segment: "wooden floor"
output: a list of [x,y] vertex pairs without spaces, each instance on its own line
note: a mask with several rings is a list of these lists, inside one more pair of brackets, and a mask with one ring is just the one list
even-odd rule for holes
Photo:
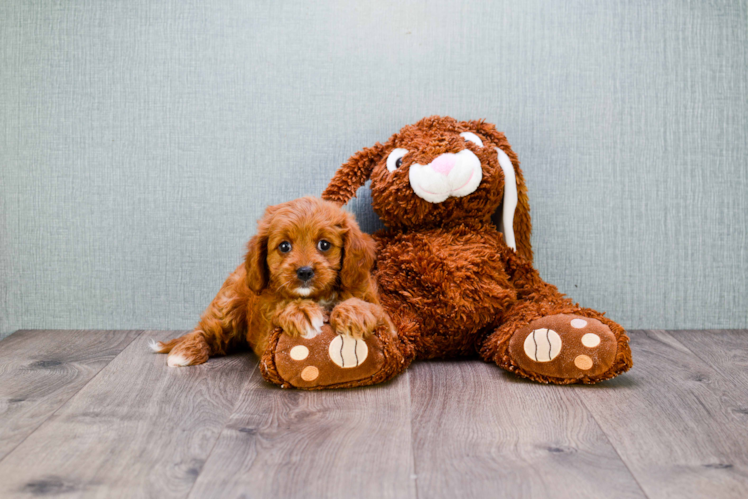
[[370,388],[309,393],[279,389],[262,381],[255,356],[245,353],[214,359],[200,367],[166,368],[165,356],[148,353],[147,340],[173,338],[178,332],[130,331],[19,331],[0,342],[0,497],[744,497],[748,496],[748,331],[636,331],[631,333],[635,364],[632,372],[596,386],[548,386],[530,383],[477,360],[416,363],[408,372],[389,384]]

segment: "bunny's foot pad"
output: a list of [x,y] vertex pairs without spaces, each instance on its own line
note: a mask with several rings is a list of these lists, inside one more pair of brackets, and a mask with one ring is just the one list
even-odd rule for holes
[[292,337],[279,330],[275,332],[262,358],[261,367],[264,378],[285,388],[316,389],[352,387],[375,384],[386,380],[398,374],[406,367],[392,340],[393,335],[387,327],[381,327],[363,339],[357,339],[346,334],[338,334],[326,323],[320,333],[311,338]]
[[518,330],[510,339],[508,350],[512,361],[528,376],[536,374],[554,381],[563,380],[567,382],[584,382],[589,383],[609,378],[616,374],[611,372],[615,364],[618,342],[610,328],[598,320],[571,314],[558,314],[541,318]]

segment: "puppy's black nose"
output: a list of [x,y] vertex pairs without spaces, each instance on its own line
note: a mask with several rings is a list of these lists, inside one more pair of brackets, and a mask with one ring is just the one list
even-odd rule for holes
[[313,277],[314,276],[314,272],[311,266],[305,266],[297,269],[296,273],[298,278],[303,281],[307,281]]

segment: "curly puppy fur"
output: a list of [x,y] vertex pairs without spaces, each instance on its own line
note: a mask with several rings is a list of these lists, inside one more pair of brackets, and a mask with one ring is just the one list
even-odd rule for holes
[[[324,199],[345,205],[367,180],[371,179],[372,207],[388,228],[374,235],[378,248],[375,276],[379,285],[380,301],[396,326],[400,342],[399,348],[406,360],[403,369],[414,359],[476,355],[527,378],[546,383],[592,383],[612,377],[629,369],[632,364],[628,340],[623,328],[594,310],[582,308],[540,278],[532,263],[530,207],[524,180],[517,158],[503,133],[485,121],[460,121],[447,117],[432,116],[405,127],[383,144],[378,143],[355,154],[339,169],[323,194]],[[535,320],[560,313],[567,313],[598,319],[610,328],[617,340],[618,348],[613,366],[603,374],[573,378],[550,377],[524,371],[507,353],[508,342],[513,333]],[[445,152],[456,154],[469,150],[480,162],[482,179],[476,190],[467,195],[449,197],[438,203],[427,201],[415,193],[409,175],[415,164],[428,165]],[[498,158],[497,147],[509,157],[516,180],[517,205],[513,221],[516,251],[509,247],[491,218],[501,208],[505,190],[505,176]],[[388,165],[388,157],[398,149],[408,150],[397,163]],[[483,144],[465,140],[463,133],[475,134]]]
[[239,344],[246,342],[260,357],[264,353],[274,329],[278,326],[293,337],[317,334],[327,318],[335,331],[348,333],[356,337],[367,335],[380,325],[391,325],[378,300],[376,284],[370,273],[375,257],[375,243],[371,237],[361,232],[353,216],[334,203],[311,197],[305,197],[268,208],[258,224],[257,233],[249,242],[245,261],[229,276],[193,331],[179,338],[163,343],[152,343],[154,352],[169,353],[168,366],[183,366],[204,363],[209,357],[224,354]]

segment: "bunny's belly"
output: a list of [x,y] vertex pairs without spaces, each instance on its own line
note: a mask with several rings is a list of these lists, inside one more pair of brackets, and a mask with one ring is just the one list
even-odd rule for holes
[[516,300],[516,293],[505,270],[505,264],[499,256],[500,235],[492,225],[480,228],[459,226],[451,229],[440,228],[416,233],[384,233],[375,236],[379,245],[376,272],[382,303],[396,322],[414,320],[419,324],[417,337],[408,339],[413,342],[419,358],[427,358],[468,355],[475,353],[476,340],[488,327],[496,326],[499,315]]

